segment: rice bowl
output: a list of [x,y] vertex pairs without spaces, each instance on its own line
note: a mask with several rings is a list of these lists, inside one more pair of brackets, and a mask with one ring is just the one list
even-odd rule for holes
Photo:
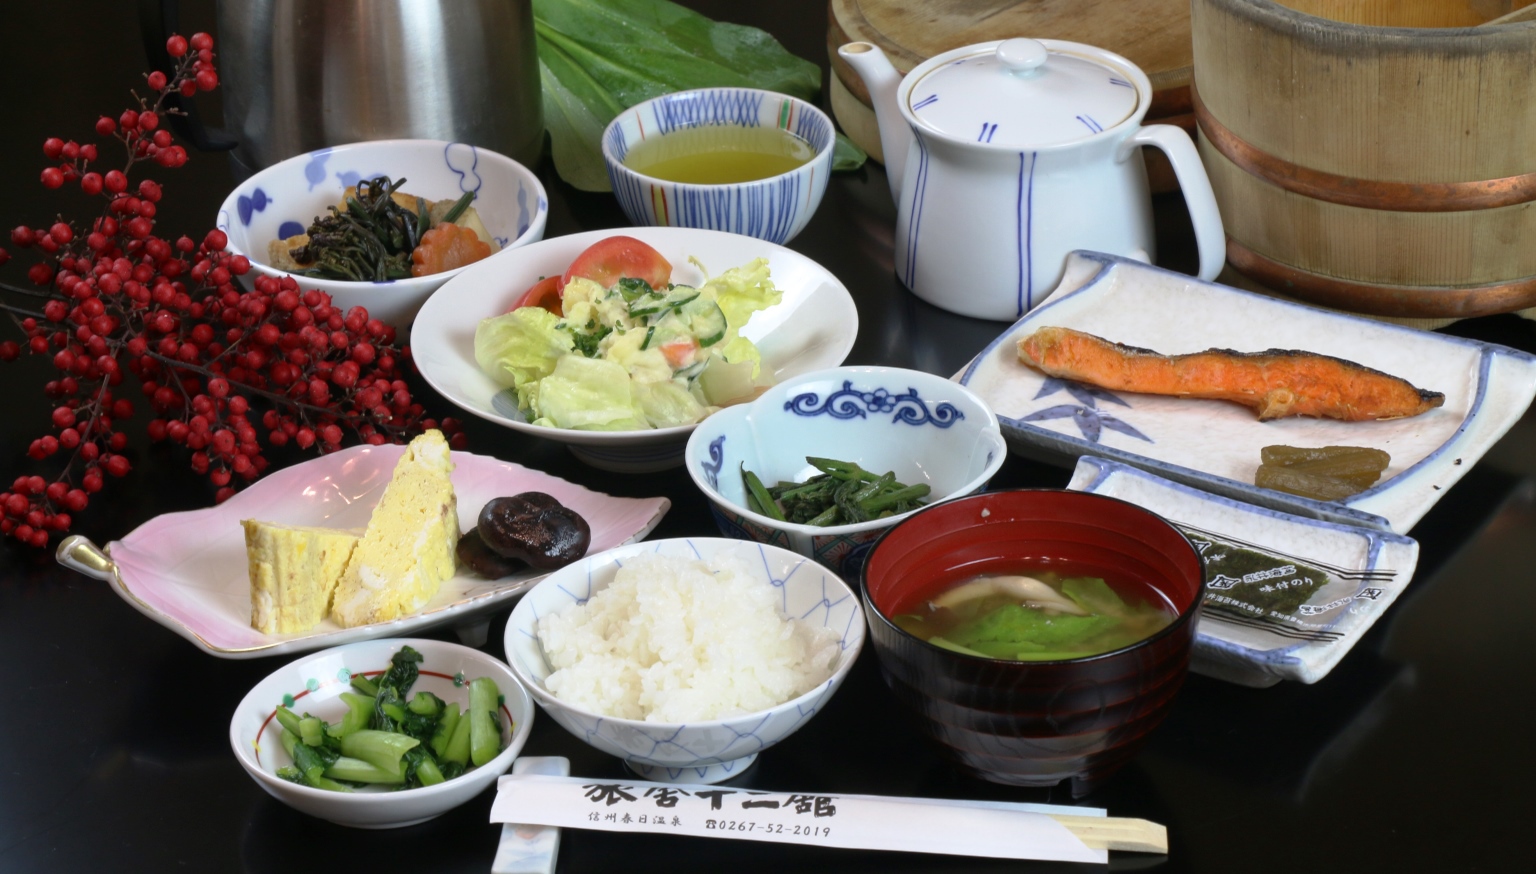
[[[786,738],[813,717],[845,680],[866,638],[863,612],[854,593],[839,577],[812,560],[778,547],[720,538],[693,538],[642,542],[594,554],[555,572],[522,597],[506,627],[506,660],[540,706],[569,732],[602,751],[622,758],[630,769],[648,780],[710,784],[739,775],[763,750]],[[557,672],[539,639],[539,624],[552,614],[566,614],[589,602],[612,584],[622,568],[645,563],[654,554],[718,569],[726,566],[763,584],[775,613],[826,633],[823,664],[831,673],[782,703],[713,718],[669,722],[607,715],[553,694],[549,678]],[[654,697],[668,708],[716,698],[723,684],[709,685],[703,695],[682,694],[674,681],[687,672],[671,666],[656,672],[652,688],[669,694]],[[768,687],[795,673],[791,655],[780,668],[762,673]],[[776,634],[802,634],[775,618]],[[739,665],[743,650],[727,656],[717,647],[719,658]],[[685,666],[693,649],[683,647],[673,660]],[[813,635],[809,662],[818,662]],[[726,638],[712,631],[703,639],[718,641]],[[728,636],[733,625],[716,630]]]

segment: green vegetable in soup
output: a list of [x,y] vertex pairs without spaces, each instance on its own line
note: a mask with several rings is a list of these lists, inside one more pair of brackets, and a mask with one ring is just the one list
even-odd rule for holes
[[1144,639],[1170,624],[1174,616],[1167,610],[1153,603],[1129,603],[1100,577],[1064,577],[1046,571],[1032,576],[983,576],[959,585],[926,602],[924,612],[894,615],[896,626],[939,647],[969,655],[998,659],[1037,661],[1073,659],[1119,649]]
[[353,688],[373,690],[368,696],[346,691],[339,696],[349,710],[335,725],[307,713],[297,714],[287,707],[278,707],[274,713],[279,741],[295,764],[277,769],[277,776],[309,787],[349,792],[357,785],[376,784],[406,788],[435,785],[463,774],[470,762],[478,766],[489,761],[502,750],[502,733],[497,711],[501,695],[493,680],[482,677],[469,682],[469,709],[461,711],[459,703],[447,703],[429,691],[408,695],[419,675],[420,653],[405,645],[391,659],[391,669],[373,680],[355,674],[349,679]]

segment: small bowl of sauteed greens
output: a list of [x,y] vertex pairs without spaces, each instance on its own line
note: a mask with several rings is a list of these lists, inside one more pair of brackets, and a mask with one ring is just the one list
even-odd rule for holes
[[508,157],[468,144],[431,140],[382,140],[326,148],[297,156],[265,169],[241,183],[223,202],[215,224],[228,235],[228,251],[248,257],[253,268],[245,279],[294,277],[300,289],[324,291],[343,314],[353,306],[365,306],[371,317],[398,328],[405,328],[431,293],[470,264],[543,238],[548,209],[546,192],[533,172]]
[[874,541],[892,526],[924,507],[981,491],[1005,462],[1006,447],[996,415],[970,390],[943,377],[909,369],[873,366],[844,366],[817,370],[780,382],[749,403],[726,408],[702,422],[689,438],[684,459],[688,474],[709,500],[718,527],[725,536],[783,546],[816,560],[850,580],[855,579]]

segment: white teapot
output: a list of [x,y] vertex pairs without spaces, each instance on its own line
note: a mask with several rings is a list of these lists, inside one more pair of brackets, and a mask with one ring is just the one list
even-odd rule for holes
[[1167,153],[1188,204],[1198,248],[1200,279],[1214,280],[1225,260],[1225,235],[1211,185],[1190,137],[1173,125],[1140,125],[1153,97],[1149,80],[1139,68],[1119,55],[1089,45],[1057,40],[1010,39],[968,46],[932,57],[902,77],[877,46],[859,41],[841,46],[838,53],[862,78],[872,98],[898,218],[895,240],[896,271],[901,281],[918,296],[948,311],[986,319],[1015,320],[1042,301],[1061,279],[1065,255],[1078,248],[1151,261],[1155,250],[1150,194],[1139,146],[1152,145]]

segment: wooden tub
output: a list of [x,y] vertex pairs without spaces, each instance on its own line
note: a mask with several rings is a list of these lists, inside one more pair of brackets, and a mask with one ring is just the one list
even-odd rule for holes
[[1536,306],[1536,6],[1527,0],[1192,0],[1193,96],[1200,147],[1228,232],[1228,264],[1250,279],[1286,295],[1354,312],[1409,319],[1446,319],[1507,312]]

